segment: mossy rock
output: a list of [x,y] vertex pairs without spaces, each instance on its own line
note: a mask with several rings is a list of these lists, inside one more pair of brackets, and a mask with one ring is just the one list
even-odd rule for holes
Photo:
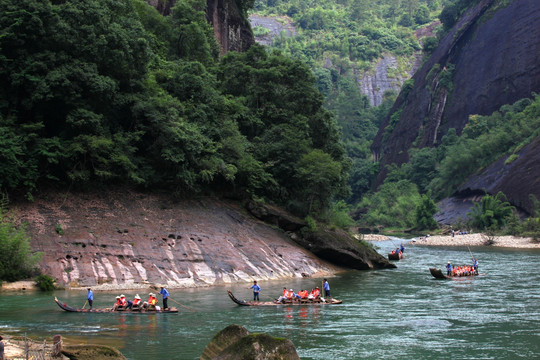
[[99,345],[72,345],[63,347],[62,354],[72,360],[124,360],[126,359],[119,350],[112,347]]
[[292,360],[300,360],[293,343],[287,339],[273,337],[269,335],[261,333],[256,333],[245,336],[230,346],[217,356],[214,360]]
[[218,333],[214,337],[211,341],[205,348],[199,360],[209,360],[213,359],[225,349],[245,336],[249,335],[248,330],[243,327],[239,325],[229,325]]

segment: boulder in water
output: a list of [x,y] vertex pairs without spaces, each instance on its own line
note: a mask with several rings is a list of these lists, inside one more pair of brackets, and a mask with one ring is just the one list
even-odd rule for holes
[[262,333],[258,333],[250,334],[244,327],[237,325],[230,325],[217,334],[207,346],[204,350],[200,358],[202,360],[240,360],[247,359],[270,360],[300,360],[294,345],[290,340],[282,338],[278,338]]

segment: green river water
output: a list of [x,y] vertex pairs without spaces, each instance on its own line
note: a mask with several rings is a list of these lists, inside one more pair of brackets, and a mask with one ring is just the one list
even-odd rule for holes
[[[479,259],[481,275],[472,279],[434,280],[427,269],[432,266],[443,267],[449,261],[456,263],[471,263],[468,248],[443,248],[407,246],[404,260],[397,262],[398,269],[364,272],[350,271],[329,279],[333,296],[344,301],[342,305],[293,307],[281,306],[260,308],[236,306],[227,296],[226,289],[231,289],[239,299],[250,299],[251,293],[247,284],[199,289],[171,290],[171,298],[196,310],[192,312],[180,307],[179,314],[85,314],[64,312],[53,302],[53,295],[76,308],[85,303],[86,291],[58,291],[52,294],[32,293],[0,293],[0,333],[26,334],[37,339],[51,339],[54,334],[62,334],[67,341],[110,345],[118,347],[128,359],[197,359],[213,336],[229,324],[239,324],[251,331],[292,339],[301,359],[540,359],[540,274],[535,270],[540,258],[540,251],[487,248],[470,248]],[[308,278],[273,282],[261,281],[261,300],[278,297],[284,285],[298,290],[319,285],[321,279]],[[116,293],[95,292],[94,307],[112,306]],[[381,254],[386,254],[399,240],[374,243]],[[132,298],[136,291],[124,291],[128,298]],[[138,291],[144,299],[148,292]]]

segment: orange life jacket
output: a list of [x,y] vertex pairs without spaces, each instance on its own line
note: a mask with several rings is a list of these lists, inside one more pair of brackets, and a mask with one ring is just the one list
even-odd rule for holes
[[306,290],[302,291],[301,290],[300,294],[303,299],[306,299],[308,296],[308,291]]
[[136,298],[133,300],[133,304],[134,306],[139,305],[139,304],[141,300]]
[[156,305],[157,301],[158,300],[154,297],[152,297],[150,301],[149,299],[149,304],[152,305]]
[[127,301],[125,297],[124,297],[120,299],[120,302],[121,306],[125,306],[127,305]]

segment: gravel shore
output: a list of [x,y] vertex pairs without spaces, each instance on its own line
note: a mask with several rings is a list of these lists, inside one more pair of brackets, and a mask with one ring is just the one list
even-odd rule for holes
[[[443,236],[439,235],[416,238],[409,241],[408,244],[413,245],[444,246],[481,246],[486,245],[486,241],[488,240],[488,236],[479,232],[478,234],[470,234],[450,236]],[[513,248],[517,248],[540,249],[540,243],[533,242],[532,238],[526,238],[510,236],[496,236],[492,238],[494,242],[491,246]]]

